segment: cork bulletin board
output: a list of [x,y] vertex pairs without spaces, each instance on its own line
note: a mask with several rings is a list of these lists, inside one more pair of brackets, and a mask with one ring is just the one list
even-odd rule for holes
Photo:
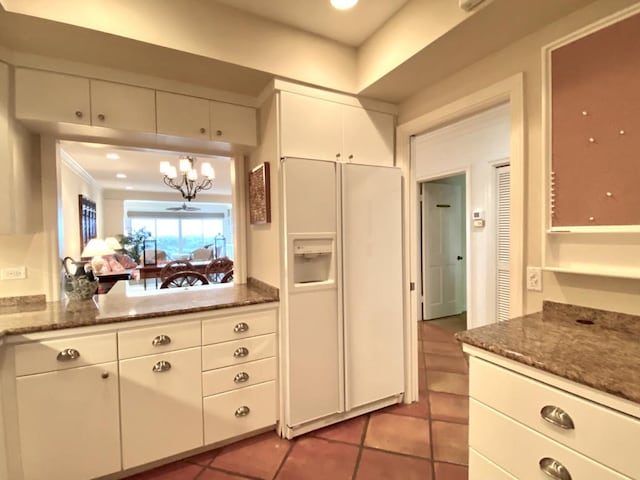
[[574,226],[640,226],[640,14],[636,14],[551,51],[551,227]]
[[270,180],[269,163],[266,162],[249,171],[248,183],[249,215],[251,224],[263,224],[271,222],[270,189]]

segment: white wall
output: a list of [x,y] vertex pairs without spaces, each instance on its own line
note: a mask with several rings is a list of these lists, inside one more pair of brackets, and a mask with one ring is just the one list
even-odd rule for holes
[[[448,77],[408,99],[400,106],[399,123],[402,124],[519,73],[524,71],[525,81],[525,134],[526,156],[525,239],[525,265],[540,266],[542,262],[543,219],[542,215],[545,198],[542,161],[544,157],[541,130],[542,80],[541,49],[548,44],[619,10],[637,3],[637,0],[600,0],[567,16]],[[640,314],[640,281],[608,278],[585,278],[578,275],[564,275],[545,272],[543,276],[543,293],[526,291],[524,309],[528,313],[541,310],[542,298],[634,314]]]
[[[468,299],[468,327],[470,328],[494,322],[495,316],[495,263],[495,241],[496,229],[494,201],[494,192],[495,162],[508,160],[510,152],[510,112],[508,103],[441,128],[413,138],[412,155],[415,160],[417,182],[467,171],[467,180],[469,187],[468,212],[478,209],[486,211],[486,226],[481,229],[469,227],[469,250],[466,264],[469,282]],[[466,220],[469,225],[469,213]]]
[[[259,111],[259,125],[260,145],[251,155],[248,160],[248,172],[256,166],[264,162],[269,162],[270,167],[271,205],[271,223],[258,225],[247,225],[247,276],[255,278],[275,287],[280,287],[280,260],[282,247],[280,241],[279,226],[280,222],[279,203],[279,174],[280,164],[278,156],[278,130],[277,95],[273,95],[262,106]],[[247,224],[249,218],[247,212]]]

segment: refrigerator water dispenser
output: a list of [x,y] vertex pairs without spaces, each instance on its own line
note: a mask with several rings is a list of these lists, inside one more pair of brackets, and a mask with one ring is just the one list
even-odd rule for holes
[[333,245],[334,243],[332,238],[297,239],[293,241],[293,251],[294,257],[293,274],[294,284],[308,284],[333,281]]

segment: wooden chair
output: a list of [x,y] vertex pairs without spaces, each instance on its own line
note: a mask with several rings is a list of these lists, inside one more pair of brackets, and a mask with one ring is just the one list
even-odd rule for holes
[[209,282],[203,274],[195,271],[179,271],[164,279],[160,287],[161,289],[170,288],[194,286],[205,285],[209,284]]
[[206,277],[212,282],[217,283],[222,283],[222,279],[227,273],[232,272],[234,264],[232,260],[227,257],[223,257],[214,259],[207,265],[204,272]]
[[168,278],[172,275],[179,272],[188,271],[193,271],[195,270],[193,266],[189,261],[185,260],[174,260],[169,262],[162,268],[160,272],[159,277],[163,281]]
[[233,270],[231,270],[224,275],[220,281],[220,283],[229,283],[233,281]]

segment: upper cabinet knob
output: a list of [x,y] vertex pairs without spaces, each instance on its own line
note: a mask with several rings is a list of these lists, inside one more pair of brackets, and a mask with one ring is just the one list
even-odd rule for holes
[[341,156],[340,152],[339,154],[338,152],[336,155],[336,158],[340,158]]
[[206,129],[203,127],[201,128],[200,129],[200,133],[202,134],[206,133]]
[[349,160],[352,160],[354,157],[353,153],[352,155],[351,153],[348,157]]
[[106,117],[105,116],[105,115],[101,113],[102,114],[98,114],[97,117],[100,121],[104,121]]
[[83,112],[78,110],[79,111],[75,111],[75,116],[78,118],[82,118],[83,116]]
[[220,130],[216,130],[216,134],[217,136],[221,136],[223,132]]

